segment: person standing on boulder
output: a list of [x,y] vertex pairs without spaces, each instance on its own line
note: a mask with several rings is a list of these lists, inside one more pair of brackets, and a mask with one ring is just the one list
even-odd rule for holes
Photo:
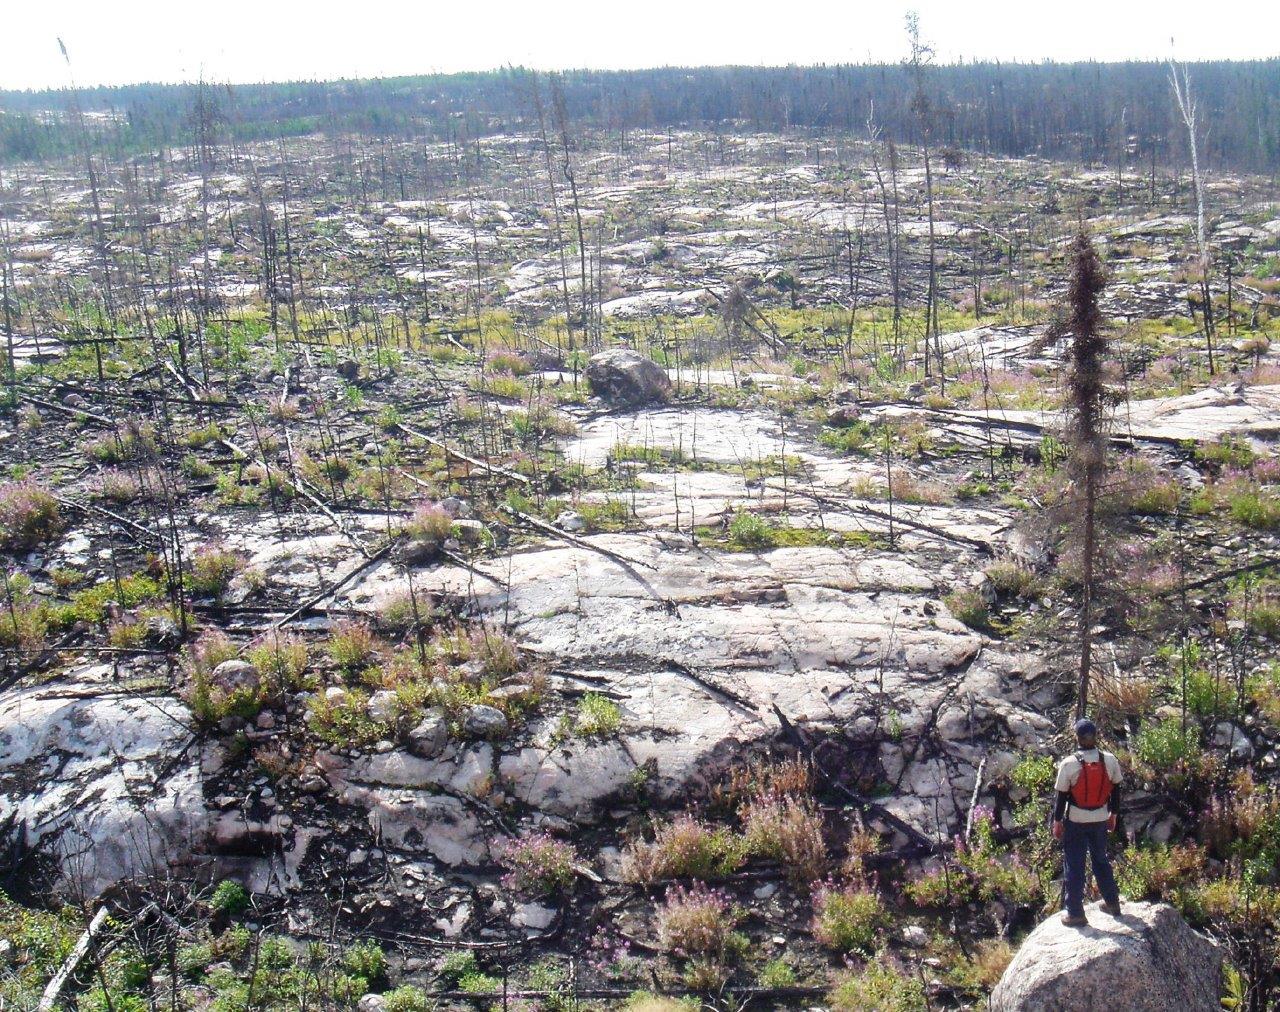
[[1097,748],[1097,728],[1091,720],[1083,717],[1074,724],[1078,750],[1060,761],[1055,785],[1056,795],[1053,817],[1053,837],[1062,842],[1065,868],[1065,912],[1062,923],[1071,926],[1087,925],[1083,904],[1086,854],[1090,856],[1094,876],[1104,900],[1101,908],[1113,917],[1121,914],[1120,898],[1107,849],[1107,833],[1116,828],[1123,774],[1115,755]]

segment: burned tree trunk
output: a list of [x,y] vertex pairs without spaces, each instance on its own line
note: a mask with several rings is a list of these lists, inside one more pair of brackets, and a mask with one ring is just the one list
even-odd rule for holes
[[1079,625],[1080,647],[1076,715],[1083,716],[1087,707],[1092,659],[1092,627],[1094,599],[1094,573],[1097,554],[1097,502],[1106,466],[1105,454],[1103,357],[1106,347],[1098,301],[1107,279],[1091,240],[1083,232],[1074,239],[1071,253],[1072,265],[1068,294],[1068,326],[1071,339],[1067,385],[1070,401],[1071,470],[1082,518],[1082,596]]

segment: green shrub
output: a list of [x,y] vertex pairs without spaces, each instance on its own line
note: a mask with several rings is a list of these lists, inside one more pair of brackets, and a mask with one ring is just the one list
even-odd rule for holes
[[0,484],[0,551],[17,554],[27,551],[56,534],[62,525],[57,502],[45,488],[31,481],[20,481]]
[[785,959],[777,958],[765,964],[760,970],[757,976],[757,984],[764,988],[783,988],[796,986],[797,976],[795,971]]
[[786,874],[794,881],[802,883],[816,881],[826,870],[828,862],[821,815],[811,800],[804,798],[761,797],[751,802],[743,814],[744,833],[747,847],[752,854],[777,860]]
[[1134,742],[1133,751],[1140,760],[1158,773],[1168,772],[1178,767],[1197,766],[1203,756],[1198,725],[1192,722],[1184,729],[1177,718],[1170,718],[1158,724],[1149,724],[1140,731]]
[[1220,469],[1246,470],[1256,461],[1256,455],[1246,441],[1228,436],[1216,442],[1203,442],[1196,446],[1194,455],[1197,461]]
[[466,950],[452,951],[446,956],[437,972],[441,981],[447,985],[457,985],[459,981],[465,977],[479,974],[480,970],[476,957],[473,952]]
[[741,946],[734,932],[743,915],[724,893],[711,889],[700,882],[689,887],[671,886],[656,914],[658,939],[663,949],[670,953],[685,957],[706,956],[721,961]]
[[683,813],[658,829],[652,843],[637,842],[627,846],[624,855],[624,875],[633,882],[648,883],[656,880],[688,876],[700,879],[722,878],[736,871],[745,861],[747,854],[746,842],[723,826],[711,827]]
[[18,576],[10,578],[10,593],[6,594],[4,585],[0,581],[0,649],[22,652],[36,652],[44,646],[50,624],[49,612],[46,607],[31,600],[27,586]]
[[246,563],[243,556],[233,551],[214,548],[208,548],[197,552],[192,558],[186,576],[187,587],[194,595],[219,598],[224,594],[234,577],[244,568]]
[[965,588],[949,594],[944,600],[945,605],[955,618],[970,628],[980,631],[990,631],[991,619],[987,603],[977,589]]
[[1228,496],[1228,503],[1231,517],[1245,527],[1260,530],[1274,530],[1280,527],[1280,495],[1252,487],[1231,492]]
[[1246,685],[1248,696],[1263,717],[1273,725],[1280,725],[1280,663],[1272,662],[1265,671],[1250,678]]
[[345,673],[352,674],[367,666],[378,656],[378,643],[368,623],[348,620],[344,620],[335,624],[330,633],[327,647],[327,651],[334,664]]
[[871,454],[877,451],[877,442],[873,427],[866,422],[858,420],[845,427],[825,430],[819,435],[819,441],[825,446],[846,454]]
[[157,581],[143,574],[133,574],[122,578],[118,581],[108,579],[75,593],[69,604],[58,608],[53,617],[54,623],[63,628],[69,628],[80,620],[92,625],[101,625],[105,620],[109,606],[114,602],[125,609],[158,599],[163,595],[163,589]]
[[926,1012],[928,1007],[923,983],[919,979],[907,976],[877,960],[868,964],[862,971],[846,975],[840,979],[827,997],[831,1012]]
[[922,908],[958,908],[969,902],[973,894],[972,884],[968,875],[958,868],[940,867],[934,870],[923,873],[907,882],[904,888],[905,895],[915,905]]
[[1193,882],[1198,876],[1204,864],[1204,853],[1194,845],[1170,846],[1155,845],[1148,847],[1133,847],[1124,851],[1117,862],[1116,875],[1118,884],[1123,895],[1135,901],[1171,899],[1176,891]]
[[610,737],[616,734],[620,728],[622,719],[621,709],[613,700],[599,693],[588,692],[579,701],[573,724],[574,733],[581,737]]
[[841,953],[857,951],[870,952],[880,930],[887,921],[887,912],[882,900],[875,892],[864,886],[853,885],[841,888],[827,887],[818,890],[815,896],[814,938],[823,946]]
[[1010,561],[998,561],[985,568],[985,574],[998,594],[1029,598],[1038,597],[1042,590],[1042,582],[1032,569]]
[[[1235,691],[1228,681],[1217,679],[1203,668],[1192,668],[1186,673],[1185,694],[1187,708],[1199,716],[1226,715],[1234,711]],[[1168,678],[1168,687],[1175,700],[1181,700],[1183,688],[1181,673],[1175,672]]]
[[703,1005],[696,998],[688,997],[678,999],[660,996],[644,990],[632,992],[625,1001],[623,1007],[628,1012],[699,1012]]
[[416,986],[405,984],[385,993],[383,999],[385,1012],[431,1012],[435,1007],[435,1003],[426,993]]
[[482,389],[487,393],[495,397],[518,401],[526,401],[529,396],[529,389],[527,385],[514,376],[502,375],[494,375],[486,378],[482,384]]
[[211,910],[216,913],[232,915],[242,912],[249,904],[249,894],[240,883],[228,879],[219,883],[211,897],[209,902]]
[[383,949],[375,942],[368,940],[362,940],[348,947],[342,957],[342,964],[349,973],[372,983],[384,979],[387,962]]
[[316,693],[309,700],[309,722],[312,732],[335,748],[355,748],[366,747],[391,736],[392,730],[386,725],[372,719],[368,713],[369,694],[359,689],[350,689],[338,700],[331,702],[323,692]]
[[589,532],[625,530],[631,519],[631,507],[625,500],[610,498],[601,503],[579,502],[576,507]]
[[277,689],[294,688],[302,685],[308,661],[307,643],[299,635],[276,632],[263,635],[246,650],[246,659],[257,668],[264,680]]
[[200,977],[214,960],[213,951],[208,943],[198,943],[180,947],[176,954],[176,961],[178,972],[186,977],[194,979]]
[[500,978],[478,972],[465,975],[458,980],[457,985],[458,989],[471,994],[484,994],[498,992],[502,990],[502,982]]
[[729,526],[729,536],[732,543],[744,548],[767,548],[773,544],[773,533],[769,525],[761,518],[744,510],[738,510]]
[[1011,773],[1011,778],[1014,784],[1034,797],[1045,795],[1052,789],[1056,779],[1057,766],[1052,756],[1040,756],[1028,754],[1022,757]]

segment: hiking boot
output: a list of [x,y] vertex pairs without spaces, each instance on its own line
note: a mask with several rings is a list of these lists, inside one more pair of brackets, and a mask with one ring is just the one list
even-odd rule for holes
[[1112,917],[1117,917],[1121,916],[1122,910],[1119,902],[1114,903],[1106,902],[1100,903],[1100,909]]
[[1062,924],[1069,927],[1082,927],[1088,925],[1088,921],[1084,914],[1077,915],[1065,912],[1062,917]]

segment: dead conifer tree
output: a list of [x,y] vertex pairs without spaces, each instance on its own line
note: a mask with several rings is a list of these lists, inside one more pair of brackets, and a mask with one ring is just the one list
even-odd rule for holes
[[1210,281],[1211,258],[1206,235],[1204,186],[1198,155],[1197,126],[1197,107],[1191,92],[1189,76],[1184,65],[1181,69],[1171,57],[1169,62],[1170,80],[1181,119],[1187,130],[1196,204],[1196,238],[1199,264],[1203,322],[1210,377],[1216,374],[1213,344],[1214,322]]
[[[550,76],[553,110],[561,144],[563,160],[561,170],[569,186],[571,201],[575,224],[580,265],[581,320],[583,332],[589,343],[592,332],[592,323],[589,305],[591,287],[588,281],[587,250],[576,176],[571,155],[567,108],[561,78],[557,75]],[[577,382],[577,364],[575,359],[573,366],[575,389]]]
[[930,340],[934,342],[933,352],[938,370],[941,390],[945,395],[946,385],[945,369],[938,318],[937,263],[933,184],[930,146],[932,134],[933,108],[925,87],[925,72],[932,62],[934,49],[921,38],[918,12],[909,11],[906,16],[906,28],[911,52],[905,63],[912,77],[914,88],[911,107],[917,118],[920,130],[925,174],[928,233],[928,253],[929,267],[925,327],[925,348],[924,363],[926,376],[930,374]]
[[13,279],[13,257],[7,216],[0,212],[0,242],[3,246],[4,259],[0,261],[0,304],[2,304],[6,346],[5,371],[5,380],[9,388],[9,405],[15,409],[17,405],[17,379],[15,349],[14,312],[11,292],[14,286]]
[[1098,301],[1107,279],[1091,239],[1083,232],[1075,238],[1071,251],[1072,268],[1068,292],[1068,330],[1071,338],[1067,384],[1070,407],[1071,472],[1082,517],[1082,597],[1079,628],[1080,646],[1076,716],[1083,716],[1087,706],[1091,667],[1094,573],[1097,550],[1097,503],[1106,467],[1105,451],[1103,358],[1106,347]]
[[537,116],[552,209],[555,241],[559,260],[561,288],[565,317],[565,323],[569,355],[573,363],[573,372],[575,387],[577,383],[577,369],[573,328],[573,312],[570,300],[567,257],[563,234],[561,209],[556,187],[552,148],[548,135],[545,111],[538,82],[537,72],[530,74],[531,91]]

